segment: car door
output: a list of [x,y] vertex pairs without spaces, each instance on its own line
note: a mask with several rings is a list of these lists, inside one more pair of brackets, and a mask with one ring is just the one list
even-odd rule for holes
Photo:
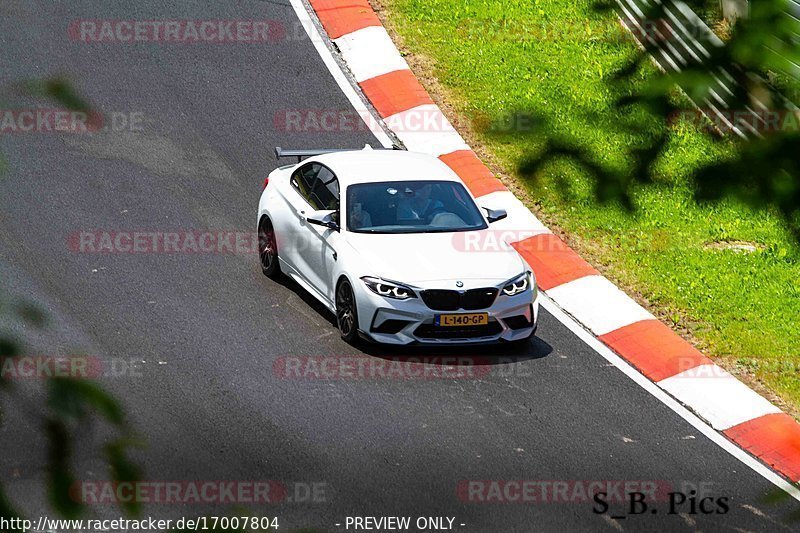
[[[334,288],[333,271],[337,258],[336,243],[339,237],[339,232],[332,229],[307,223],[306,227],[309,234],[309,238],[305,245],[303,253],[304,259],[309,271],[308,281],[332,304]],[[339,182],[334,173],[327,167],[321,165],[314,176],[309,196],[310,204],[314,210],[333,210],[337,211],[336,219],[338,223],[339,197]]]
[[278,240],[278,247],[281,260],[287,264],[293,272],[300,273],[302,266],[301,252],[303,244],[303,240],[306,230],[303,225],[305,221],[304,216],[310,209],[309,193],[311,189],[309,185],[318,169],[312,162],[299,167],[290,175],[288,187],[281,189],[281,194],[283,201],[282,216],[275,216],[273,222]]

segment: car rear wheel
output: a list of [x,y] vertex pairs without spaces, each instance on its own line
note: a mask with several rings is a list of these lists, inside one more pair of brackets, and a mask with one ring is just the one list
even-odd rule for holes
[[351,344],[355,344],[358,339],[358,318],[354,294],[349,281],[343,280],[339,285],[336,292],[336,311],[337,325],[342,339]]
[[264,217],[259,224],[258,235],[259,253],[262,272],[267,276],[273,279],[277,279],[281,274],[278,256],[277,240],[276,239],[274,229],[271,222],[268,218]]

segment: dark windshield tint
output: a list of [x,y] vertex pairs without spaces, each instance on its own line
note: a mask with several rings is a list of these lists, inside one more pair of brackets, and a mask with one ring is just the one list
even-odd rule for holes
[[461,183],[447,181],[400,181],[358,184],[347,187],[347,226],[349,231],[369,233],[414,233],[466,231],[486,228],[486,223],[477,207]]
[[338,181],[333,173],[326,167],[316,163],[312,163],[300,168],[293,176],[292,184],[305,199],[317,210],[336,210],[339,206],[339,190]]

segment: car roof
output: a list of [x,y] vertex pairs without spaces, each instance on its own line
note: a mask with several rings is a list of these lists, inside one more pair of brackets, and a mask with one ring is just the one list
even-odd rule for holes
[[352,184],[361,183],[391,181],[437,180],[461,182],[460,178],[444,163],[439,159],[429,155],[399,150],[387,150],[366,148],[361,150],[329,153],[311,158],[307,161],[316,161],[329,167],[336,175],[340,183],[340,188]]

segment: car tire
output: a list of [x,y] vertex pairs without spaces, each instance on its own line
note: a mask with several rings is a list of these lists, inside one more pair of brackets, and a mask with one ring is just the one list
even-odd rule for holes
[[354,293],[350,283],[346,280],[342,280],[337,287],[336,292],[336,314],[337,324],[341,337],[346,342],[354,345],[359,341],[358,322],[358,316]]
[[281,274],[277,245],[277,241],[272,223],[267,217],[263,217],[259,223],[258,234],[259,256],[261,266],[263,274],[273,279],[278,279]]

